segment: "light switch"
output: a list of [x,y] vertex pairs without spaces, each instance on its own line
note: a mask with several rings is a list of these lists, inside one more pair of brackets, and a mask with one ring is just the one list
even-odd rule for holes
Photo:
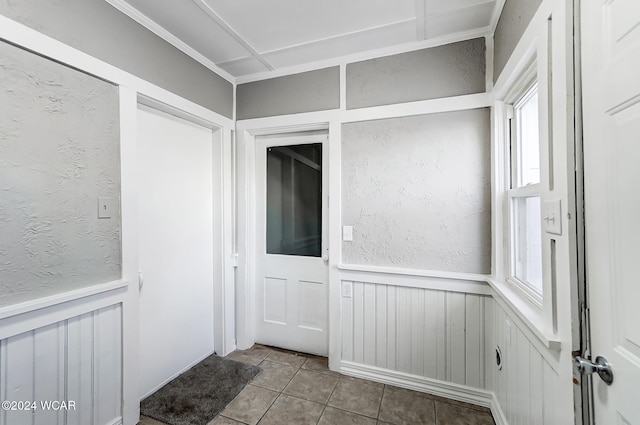
[[561,222],[562,224],[561,207],[561,200],[556,200],[544,201],[543,206],[542,217],[543,223],[543,227],[546,233],[560,235],[562,234],[562,229]]
[[98,197],[98,219],[107,218],[111,218],[114,210],[114,199],[110,197]]
[[353,226],[343,226],[343,233],[342,238],[343,236],[343,241],[353,241]]

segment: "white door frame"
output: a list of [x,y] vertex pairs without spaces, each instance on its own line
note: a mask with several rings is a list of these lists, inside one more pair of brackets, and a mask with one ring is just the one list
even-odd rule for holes
[[334,362],[337,369],[340,358],[340,350],[339,317],[340,311],[338,283],[339,279],[337,266],[340,258],[340,151],[340,130],[339,111],[325,111],[310,113],[237,121],[238,173],[238,187],[240,195],[238,199],[238,250],[239,258],[236,295],[238,348],[243,349],[251,347],[255,342],[255,270],[256,266],[255,243],[257,239],[255,218],[256,214],[255,196],[256,192],[255,141],[257,136],[274,135],[317,130],[328,130],[329,137],[328,146],[328,163],[325,169],[329,176],[329,197],[328,238],[327,245],[329,249],[328,300],[329,309],[328,346],[330,364]]

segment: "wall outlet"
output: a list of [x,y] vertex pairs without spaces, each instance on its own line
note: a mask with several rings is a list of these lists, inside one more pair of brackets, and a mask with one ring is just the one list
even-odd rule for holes
[[347,298],[351,298],[352,296],[352,282],[344,281],[343,280],[342,287],[342,297]]

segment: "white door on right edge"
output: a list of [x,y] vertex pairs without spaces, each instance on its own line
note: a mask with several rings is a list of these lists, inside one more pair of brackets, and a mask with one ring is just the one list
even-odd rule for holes
[[580,2],[582,9],[582,57],[584,121],[585,209],[588,295],[591,314],[592,357],[603,356],[611,363],[614,375],[612,384],[608,385],[596,375],[593,376],[593,394],[596,425],[640,425],[640,0],[588,0]]

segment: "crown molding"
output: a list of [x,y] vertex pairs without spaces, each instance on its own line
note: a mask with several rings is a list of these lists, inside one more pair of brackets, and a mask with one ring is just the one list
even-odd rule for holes
[[232,84],[236,84],[236,78],[232,75],[218,66],[212,61],[188,45],[157,23],[123,0],[104,0],[109,4],[173,46]]

